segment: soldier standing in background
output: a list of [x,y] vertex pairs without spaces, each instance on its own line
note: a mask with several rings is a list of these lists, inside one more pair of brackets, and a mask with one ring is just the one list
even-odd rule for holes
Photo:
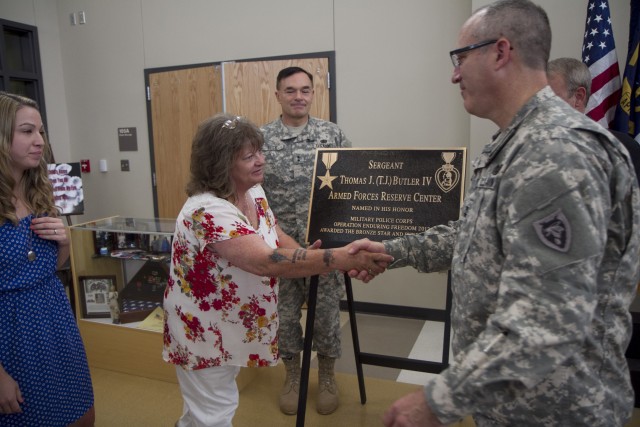
[[[283,110],[280,118],[266,125],[261,129],[264,134],[265,143],[263,149],[266,160],[265,180],[263,186],[281,228],[301,245],[305,244],[309,205],[316,148],[351,147],[350,142],[336,124],[308,116],[314,96],[313,75],[300,67],[289,67],[280,71],[277,77],[275,95]],[[317,400],[317,411],[321,414],[330,414],[338,408],[338,391],[334,371],[335,360],[341,356],[339,303],[344,294],[344,277],[338,271],[319,277],[318,295],[314,328],[313,347],[317,352],[319,368],[319,388]],[[299,394],[300,372],[300,354],[303,348],[302,328],[300,323],[302,306],[308,298],[309,279],[281,279],[278,309],[280,319],[279,336],[280,354],[286,369],[286,378],[279,400],[280,408],[283,413],[291,415],[296,414]]]
[[[588,66],[578,59],[565,57],[555,59],[549,62],[547,70],[547,75],[549,84],[556,94],[578,111],[585,113],[586,108],[591,94],[591,88],[592,78]],[[640,181],[640,144],[636,141],[628,134],[612,129],[608,129],[625,147],[629,153],[635,169],[636,176]]]

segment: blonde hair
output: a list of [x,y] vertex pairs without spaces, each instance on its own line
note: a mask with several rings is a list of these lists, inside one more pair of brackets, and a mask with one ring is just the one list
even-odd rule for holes
[[51,184],[48,178],[47,159],[52,158],[50,146],[45,133],[44,138],[43,154],[38,167],[24,171],[20,182],[16,182],[11,173],[13,169],[12,165],[11,150],[16,123],[16,112],[22,108],[28,107],[39,110],[37,103],[32,99],[18,95],[0,91],[0,224],[10,220],[16,226],[19,222],[13,201],[14,197],[13,190],[17,184],[22,187],[26,202],[34,215],[42,215],[57,216],[58,212],[54,204],[53,192]]

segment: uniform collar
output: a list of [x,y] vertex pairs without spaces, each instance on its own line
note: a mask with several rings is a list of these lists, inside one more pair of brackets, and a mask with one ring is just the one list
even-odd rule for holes
[[278,124],[283,136],[279,139],[284,140],[291,140],[297,138],[295,137],[300,137],[300,140],[308,140],[312,139],[309,134],[315,123],[316,119],[310,116],[309,117],[307,123],[301,132],[297,135],[292,134],[282,120],[282,115],[278,119]]
[[488,164],[495,158],[505,145],[513,136],[529,115],[530,115],[551,98],[555,96],[551,88],[546,86],[529,99],[520,109],[513,118],[508,126],[503,130],[496,132],[492,137],[492,141],[484,147],[479,157],[473,161],[473,169],[485,167]]

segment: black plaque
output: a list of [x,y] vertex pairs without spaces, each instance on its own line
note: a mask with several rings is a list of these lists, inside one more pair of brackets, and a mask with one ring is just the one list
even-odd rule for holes
[[337,247],[362,238],[378,241],[423,231],[432,226],[458,219],[464,191],[466,148],[428,149],[318,149],[316,153],[306,241],[313,242],[320,238],[323,242],[322,247]]

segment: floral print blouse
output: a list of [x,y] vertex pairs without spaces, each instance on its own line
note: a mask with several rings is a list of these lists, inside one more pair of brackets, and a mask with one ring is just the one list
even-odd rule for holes
[[273,277],[261,277],[242,270],[214,252],[206,245],[255,233],[259,234],[271,248],[278,247],[275,217],[269,207],[262,187],[258,185],[249,190],[250,197],[254,202],[259,223],[257,231],[251,226],[249,220],[232,203],[208,193],[192,196],[186,202],[177,219],[172,248],[170,278],[164,294],[164,340],[163,357],[165,361],[192,370],[224,365],[233,365],[247,367],[275,366],[278,359],[278,316],[277,311],[278,279]]

